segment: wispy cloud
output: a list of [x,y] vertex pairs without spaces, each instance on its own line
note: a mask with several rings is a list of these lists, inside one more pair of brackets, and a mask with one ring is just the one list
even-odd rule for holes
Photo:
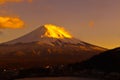
[[94,23],[95,25],[94,21],[90,21],[89,24],[90,27],[94,27]]
[[0,5],[2,5],[6,3],[16,3],[28,1],[26,2],[32,2],[34,0],[0,0]]
[[13,17],[3,16],[5,17],[0,16],[0,29],[7,29],[5,28],[11,29],[15,29],[24,27],[24,21],[22,20],[18,17]]

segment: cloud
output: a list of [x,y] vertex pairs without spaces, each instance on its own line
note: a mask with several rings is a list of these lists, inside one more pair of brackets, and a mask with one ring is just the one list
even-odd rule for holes
[[24,27],[24,21],[22,20],[18,17],[7,17],[9,16],[1,17],[0,15],[0,29],[7,29],[5,28],[11,29],[15,29]]
[[7,3],[11,3],[9,2],[14,3],[12,2],[17,3],[27,1],[28,2],[32,2],[34,0],[0,0],[0,5]]
[[90,21],[89,24],[90,27],[93,27],[94,25],[94,21]]

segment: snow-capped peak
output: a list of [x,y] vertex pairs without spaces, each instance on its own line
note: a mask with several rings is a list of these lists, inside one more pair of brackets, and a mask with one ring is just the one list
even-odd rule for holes
[[[52,39],[52,42],[57,41],[55,40],[60,39],[61,41],[61,39],[66,42],[66,39],[69,43],[70,42],[74,43],[74,40],[71,39],[75,39],[62,27],[59,27],[55,25],[50,24],[46,24],[42,26],[33,31],[32,32],[25,35],[19,38],[15,39],[11,41],[6,42],[5,45],[7,42],[7,44],[22,43],[37,42],[44,42],[42,41],[47,42],[51,42]],[[75,41],[76,43],[76,40]],[[78,41],[77,42],[78,44]]]
[[72,34],[71,36],[70,33],[67,32],[63,27],[59,27],[55,25],[50,24],[47,24],[43,26],[46,28],[46,31],[44,35],[42,35],[47,37],[54,38],[61,39],[68,38],[72,38]]

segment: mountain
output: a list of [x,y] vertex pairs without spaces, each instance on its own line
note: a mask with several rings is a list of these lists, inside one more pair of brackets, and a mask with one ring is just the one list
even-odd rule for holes
[[115,71],[120,72],[120,68],[119,70],[120,66],[120,47],[117,48],[113,49],[112,49],[104,52],[100,54],[95,56],[88,60],[84,62],[83,63],[84,67],[85,65],[90,68],[97,69],[105,71],[108,71],[117,72]]
[[[31,32],[21,37],[14,40],[3,43],[0,46],[0,61],[8,63],[12,64],[11,63],[15,64],[21,63],[22,65],[28,63],[33,63],[37,65],[39,64],[37,63],[44,64],[60,64],[71,63],[80,62],[88,59],[94,56],[95,55],[97,55],[102,52],[107,50],[107,49],[93,45],[77,39],[75,38],[64,29],[64,28],[56,26],[57,25],[47,24],[46,24]],[[33,64],[29,64],[27,65],[31,65]]]

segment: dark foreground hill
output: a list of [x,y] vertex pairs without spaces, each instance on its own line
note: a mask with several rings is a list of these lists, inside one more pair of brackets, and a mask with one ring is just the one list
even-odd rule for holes
[[82,63],[81,62],[81,66],[83,66],[87,68],[100,70],[104,71],[108,71],[112,72],[110,71],[115,72],[120,72],[120,48],[114,48],[116,49],[109,50],[102,53],[93,57],[90,59]]

